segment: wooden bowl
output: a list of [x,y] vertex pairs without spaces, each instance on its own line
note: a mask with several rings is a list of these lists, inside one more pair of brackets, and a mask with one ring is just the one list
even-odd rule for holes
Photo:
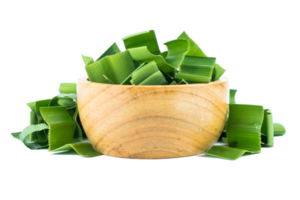
[[77,86],[77,93],[79,114],[84,129],[89,140],[97,151],[110,156],[126,158],[141,158],[145,159],[172,158],[196,155],[206,151],[216,142],[220,135],[224,126],[227,114],[229,97],[228,80],[224,78],[218,81],[205,84],[142,86],[105,84],[89,82],[86,78],[79,78]]

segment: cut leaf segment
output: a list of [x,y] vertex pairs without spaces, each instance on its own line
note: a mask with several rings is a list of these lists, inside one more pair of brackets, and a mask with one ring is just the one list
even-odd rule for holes
[[136,68],[130,55],[128,51],[124,51],[124,52],[105,57],[85,67],[87,73],[90,81],[100,83],[111,83],[106,79],[105,79],[103,75],[107,76],[113,83],[118,84],[122,83]]
[[64,151],[68,151],[73,150],[80,155],[86,157],[94,157],[99,156],[104,154],[102,154],[97,152],[90,143],[86,142],[82,143],[79,143],[67,144],[61,147],[54,150],[53,151],[53,152]]
[[247,152],[249,151],[241,149],[235,148],[233,148],[225,146],[212,146],[208,151],[204,153],[204,154],[215,157],[231,160],[235,160],[242,156],[243,155]]
[[130,35],[123,38],[122,39],[127,50],[133,48],[146,46],[150,53],[155,55],[159,55],[160,53],[159,47],[158,44],[155,33],[153,30],[148,30],[150,31],[146,31]]
[[167,83],[167,82],[163,75],[158,68],[155,62],[153,61],[152,61],[135,72],[132,75],[131,83],[134,85],[166,85]]
[[286,132],[285,128],[282,124],[278,123],[274,123],[273,126],[274,132],[274,136],[281,136],[285,134]]
[[121,53],[120,49],[119,48],[115,42],[114,44],[112,44],[99,58],[95,61],[97,61],[107,56],[113,55],[116,54]]
[[177,38],[180,39],[186,39],[189,43],[190,47],[188,52],[187,52],[186,56],[190,56],[203,57],[207,57],[197,44],[188,36],[186,32],[184,32]]
[[261,138],[262,146],[267,147],[273,147],[274,143],[274,136],[273,123],[273,119],[272,114],[270,109],[265,109],[264,112],[264,118],[261,130]]
[[221,76],[225,73],[226,70],[219,65],[220,64],[215,64],[213,71],[212,77],[211,81],[215,81],[219,80]]
[[55,150],[56,149],[66,144],[73,143],[74,141],[73,137],[74,135],[75,126],[65,107],[61,107],[57,106],[58,107],[44,107],[40,108],[40,109],[42,116],[46,122],[49,126],[49,151]]
[[264,110],[262,106],[251,105],[233,104],[229,104],[229,116],[226,129],[226,133],[229,146],[241,149],[247,150],[253,153],[259,153],[261,149],[261,129],[263,121],[264,114]]
[[94,63],[94,61],[92,57],[82,55],[82,59],[83,59],[85,65],[88,65]]
[[76,94],[77,92],[77,88],[76,90],[77,84],[75,83],[61,83],[59,88],[59,92],[62,93],[74,93]]
[[236,104],[235,97],[237,90],[233,89],[230,89],[230,99],[229,104]]
[[185,81],[197,83],[209,83],[211,79],[212,74],[215,63],[216,58],[206,57],[194,57],[186,56],[180,68],[178,73],[175,76],[175,78],[180,79],[184,79]]

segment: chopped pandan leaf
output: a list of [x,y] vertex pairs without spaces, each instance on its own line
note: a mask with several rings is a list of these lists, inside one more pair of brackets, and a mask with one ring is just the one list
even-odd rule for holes
[[42,107],[41,106],[40,111],[44,119],[49,126],[49,151],[55,150],[56,149],[66,144],[73,143],[74,141],[73,137],[75,129],[75,125],[72,119],[69,115],[66,108],[57,106],[58,107]]
[[146,46],[142,47],[139,47],[126,50],[130,53],[130,54],[133,60],[145,63],[149,63],[153,61],[155,61],[161,71],[173,77],[176,69],[171,66],[171,65],[167,63],[161,55],[155,55],[150,52],[147,48]]
[[178,79],[183,79],[189,82],[200,83],[209,83],[211,79],[212,74],[215,63],[216,58],[204,57],[194,57],[186,56],[180,68],[178,73],[174,76]]
[[77,87],[76,83],[61,83],[59,88],[59,92],[62,93],[75,93],[75,94],[77,93],[76,88]]
[[169,85],[177,85],[176,81],[172,81]]
[[219,80],[221,76],[225,73],[226,70],[219,65],[220,64],[215,64],[213,71],[212,77],[211,81],[215,81]]
[[47,107],[51,101],[51,99],[45,99],[47,100],[43,100],[27,103],[27,104],[30,108],[35,113],[37,120],[37,124],[40,123],[44,123],[44,121],[40,113],[40,107]]
[[247,152],[249,151],[241,149],[235,148],[233,148],[225,146],[213,146],[206,152],[204,152],[204,154],[215,157],[222,158],[222,159],[235,160],[242,156],[243,155]]
[[165,58],[165,61],[170,64],[173,68],[178,69],[181,65],[184,59],[186,54],[189,50],[189,44],[187,40],[183,39],[176,39],[178,40],[174,40],[164,43],[167,47],[168,48],[167,55]]
[[127,78],[119,85],[131,85],[131,82],[130,82],[132,74],[136,72],[138,70],[146,64],[144,63],[140,64]]
[[88,65],[94,63],[94,61],[92,57],[82,55],[83,60],[85,65]]
[[155,62],[153,61],[152,61],[135,72],[132,75],[131,83],[134,85],[166,85],[167,83],[167,81],[165,79],[165,78],[158,68]]
[[[30,125],[23,129],[23,131],[19,134],[19,138],[24,144],[24,145],[30,149],[39,149],[48,147],[48,142],[47,135],[42,131],[50,129],[49,128],[47,124],[41,123],[42,124]],[[15,137],[17,136],[17,133],[14,133]]]
[[237,88],[230,88],[229,93],[230,93],[229,96],[230,97],[229,104],[236,104],[237,102],[237,94],[239,91],[239,89]]
[[284,125],[280,122],[275,122],[273,123],[274,135],[276,137],[284,137],[287,133],[287,129],[285,125]]
[[99,58],[95,61],[97,61],[107,56],[113,55],[116,54],[121,53],[120,49],[119,48],[115,42],[114,44],[112,44]]
[[272,114],[270,109],[266,109],[265,111],[264,109],[264,118],[261,130],[261,142],[263,143],[262,146],[267,147],[273,147],[274,143],[274,139],[273,122]]
[[190,47],[188,53],[187,51],[186,56],[206,57],[210,56],[205,52],[201,46],[188,32],[184,30],[185,31],[181,31],[176,37],[176,39],[186,39],[188,42]]
[[103,155],[103,154],[97,152],[90,143],[84,142],[86,143],[81,143],[65,144],[65,145],[54,150],[53,151],[53,152],[64,151],[68,151],[73,150],[80,155],[86,157],[93,157]]
[[48,105],[51,106],[64,106],[68,109],[72,109],[77,107],[77,95],[74,93],[71,93],[67,94],[60,94],[51,99],[51,100]]
[[148,30],[150,31],[146,31],[130,35],[123,38],[122,39],[127,50],[133,48],[146,46],[150,53],[155,55],[159,55],[160,53],[159,47],[157,41],[155,33],[153,30]]
[[251,105],[233,104],[229,104],[229,116],[226,129],[226,133],[229,146],[241,149],[247,150],[252,153],[259,153],[261,150],[261,129],[264,115],[264,111],[262,106]]
[[107,56],[85,67],[87,73],[90,81],[94,82],[103,83],[110,83],[102,76],[105,75],[110,78],[110,79],[113,83],[118,84],[122,83],[136,68],[130,55],[128,51],[125,51],[120,53],[109,56]]

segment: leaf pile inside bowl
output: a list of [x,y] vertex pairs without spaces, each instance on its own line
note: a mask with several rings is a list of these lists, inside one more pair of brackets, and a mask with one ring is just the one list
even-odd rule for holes
[[178,84],[207,83],[218,80],[225,71],[220,65],[216,64],[216,58],[212,57],[207,57],[196,43],[184,32],[176,39],[164,43],[169,51],[161,52],[159,48],[155,33],[153,30],[151,30],[123,37],[123,41],[126,49],[122,53],[116,43],[112,45],[95,61],[90,57],[86,56],[82,56],[85,64],[86,71],[91,82],[126,85],[166,85],[170,84],[174,85]]

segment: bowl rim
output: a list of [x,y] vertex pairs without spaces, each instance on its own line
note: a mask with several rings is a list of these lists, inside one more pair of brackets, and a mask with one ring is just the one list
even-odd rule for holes
[[200,86],[202,87],[212,85],[220,84],[226,82],[227,82],[230,80],[226,77],[222,77],[218,80],[213,82],[205,83],[188,84],[174,85],[125,85],[113,84],[101,83],[93,82],[89,81],[87,76],[79,77],[77,82],[86,83],[96,85],[110,86],[119,87],[133,87],[137,88],[154,87],[164,88],[162,87],[179,87],[196,86]]

